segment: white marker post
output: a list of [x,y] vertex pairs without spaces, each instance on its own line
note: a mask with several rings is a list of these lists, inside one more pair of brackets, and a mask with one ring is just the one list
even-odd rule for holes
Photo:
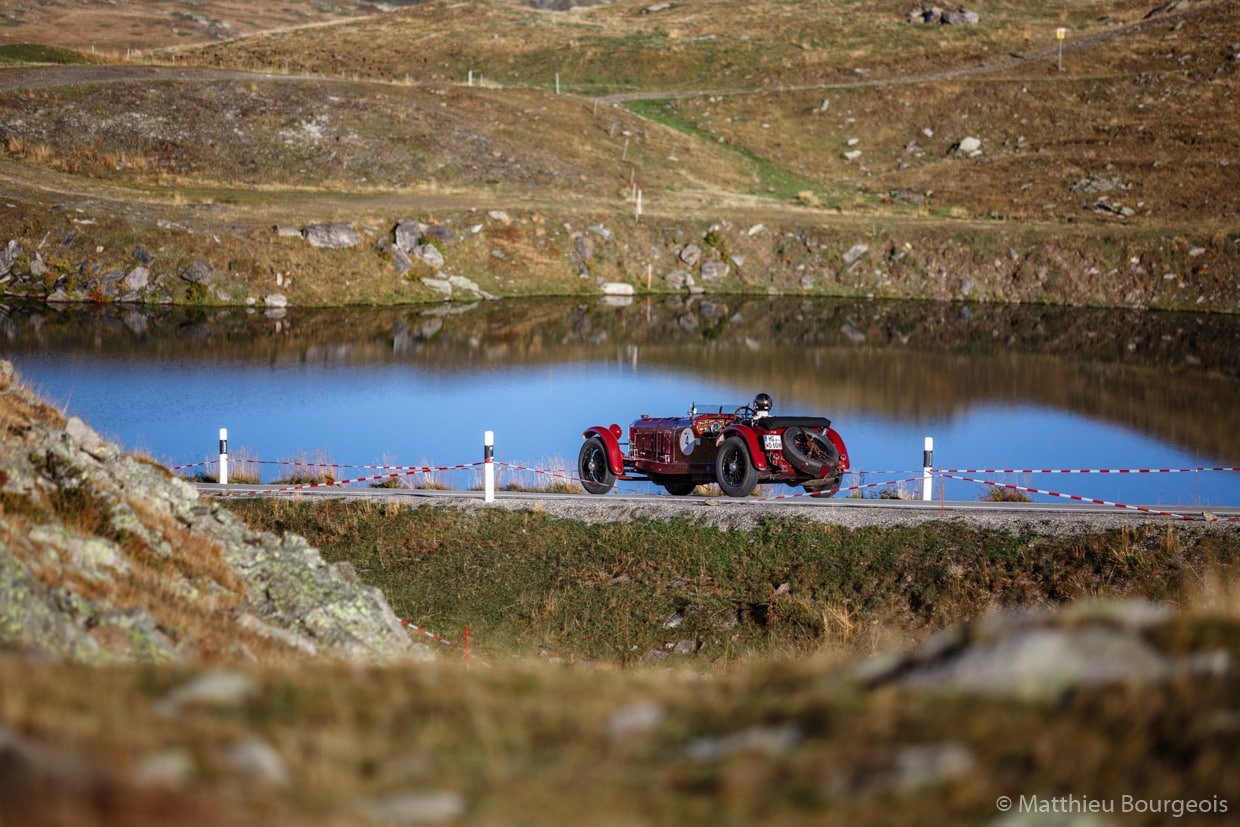
[[220,428],[219,433],[219,470],[218,481],[220,485],[228,485],[228,463],[227,432],[227,428]]
[[487,430],[484,434],[484,502],[489,503],[494,501],[495,493],[495,478],[493,458],[494,436],[493,431]]
[[933,454],[933,437],[926,436],[924,442],[923,462],[922,497],[923,502],[932,500],[932,476]]
[[1063,44],[1066,37],[1066,28],[1061,27],[1056,29],[1056,35],[1058,43],[1058,68],[1061,73],[1063,70]]

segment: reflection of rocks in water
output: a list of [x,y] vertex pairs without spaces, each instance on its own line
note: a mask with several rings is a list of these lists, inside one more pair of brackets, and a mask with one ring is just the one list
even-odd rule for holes
[[131,310],[125,314],[124,321],[125,327],[136,336],[141,338],[146,336],[148,331],[147,319],[145,315],[135,310]]
[[402,320],[398,321],[395,326],[392,339],[392,353],[400,355],[407,355],[418,349],[421,343],[431,340],[442,331],[444,322],[442,318],[436,316],[422,320],[418,325],[413,326]]
[[204,342],[208,341],[212,335],[212,328],[210,324],[203,322],[188,324],[181,325],[178,329],[178,336],[186,341]]
[[222,308],[208,319],[200,307],[14,304],[2,324],[6,353],[87,352],[97,356],[168,361],[221,360],[270,364],[296,363],[313,347],[346,348],[355,363],[407,362],[431,369],[484,369],[612,360],[618,349],[633,347],[644,364],[727,378],[736,384],[781,388],[782,398],[845,415],[851,411],[874,412],[898,418],[951,416],[980,404],[1031,403],[1112,422],[1224,460],[1240,458],[1240,436],[1227,415],[1240,393],[1240,319],[1234,316],[1099,310],[1042,306],[754,298],[677,295],[640,297],[629,307],[609,307],[596,300],[528,300],[390,308],[291,309],[278,329],[259,312]]

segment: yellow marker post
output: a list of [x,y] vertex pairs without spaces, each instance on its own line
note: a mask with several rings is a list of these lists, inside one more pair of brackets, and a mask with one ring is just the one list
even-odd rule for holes
[[1056,29],[1056,35],[1058,42],[1058,67],[1059,71],[1063,72],[1063,43],[1066,37],[1066,28],[1061,27]]

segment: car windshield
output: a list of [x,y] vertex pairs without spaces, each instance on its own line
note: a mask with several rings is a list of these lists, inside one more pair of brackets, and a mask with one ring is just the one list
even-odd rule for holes
[[730,414],[735,412],[739,408],[744,407],[744,403],[738,404],[693,403],[690,409],[690,416],[706,414]]

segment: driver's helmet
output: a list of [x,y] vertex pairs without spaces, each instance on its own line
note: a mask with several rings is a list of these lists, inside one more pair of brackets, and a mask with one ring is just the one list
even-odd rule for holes
[[773,405],[772,397],[768,394],[764,392],[756,395],[752,404],[752,407],[755,413],[755,418],[761,418],[769,415]]

